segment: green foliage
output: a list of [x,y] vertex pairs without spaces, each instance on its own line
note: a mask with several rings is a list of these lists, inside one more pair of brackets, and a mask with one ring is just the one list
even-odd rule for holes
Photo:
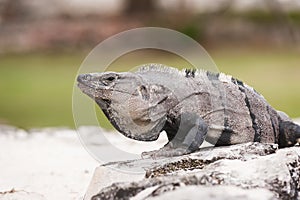
[[192,24],[188,24],[183,27],[180,29],[178,30],[182,33],[194,39],[195,40],[199,41],[203,35],[201,27],[196,23]]
[[[72,112],[72,91],[77,71],[85,55],[76,53],[72,54],[33,54],[11,55],[4,55],[0,57],[0,89],[1,93],[0,104],[0,123],[7,123],[27,128],[49,126],[65,126],[74,127]],[[286,112],[292,117],[300,117],[300,85],[298,84],[300,71],[299,64],[299,51],[291,49],[278,50],[272,49],[237,49],[223,48],[225,49],[211,50],[209,52],[221,71],[234,76],[242,80],[253,87],[262,94],[275,108]],[[152,62],[156,57],[162,63],[183,68],[190,67],[186,61],[177,58],[173,55],[159,54],[150,52],[143,54],[129,54],[122,57],[112,64],[110,70],[124,71],[143,63]],[[102,125],[106,127],[110,127],[108,122],[98,109],[99,114],[99,120]]]
[[226,13],[223,17],[224,18],[235,20],[234,19],[246,20],[254,23],[257,25],[261,24],[262,25],[272,25],[270,24],[276,25],[280,25],[284,22],[288,22],[291,21],[296,24],[300,24],[300,12],[292,11],[288,12],[282,11],[273,11],[251,10],[253,11],[241,12],[235,12],[231,11]]
[[278,22],[278,18],[277,20],[276,15],[278,13],[273,13],[264,11],[254,10],[255,11],[250,11],[243,14],[245,18],[249,20],[254,22],[255,23],[265,23],[263,24]]
[[23,55],[3,55],[0,59],[0,89],[1,93],[0,106],[0,122],[8,123],[27,128],[39,126],[72,126],[73,122],[72,117],[72,99],[71,99],[73,84],[77,70],[81,62],[84,57],[80,55],[42,54],[25,54]]
[[288,13],[288,19],[292,22],[296,24],[300,24],[300,12],[299,11],[297,12],[292,12]]

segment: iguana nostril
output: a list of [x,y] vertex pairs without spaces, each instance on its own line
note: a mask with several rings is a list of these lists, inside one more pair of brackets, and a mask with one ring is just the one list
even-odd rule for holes
[[85,82],[86,81],[91,81],[92,80],[92,76],[89,74],[81,74],[77,76],[77,81],[81,83]]
[[85,80],[89,81],[92,80],[92,76],[90,74],[86,74],[85,76]]
[[84,74],[81,74],[77,76],[77,82],[81,83],[84,79]]

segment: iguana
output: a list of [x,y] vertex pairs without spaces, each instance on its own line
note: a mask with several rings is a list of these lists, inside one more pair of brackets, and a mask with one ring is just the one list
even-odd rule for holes
[[295,145],[300,137],[300,127],[289,119],[287,115],[272,108],[262,96],[249,86],[231,76],[220,73],[214,73],[202,70],[180,70],[159,64],[148,64],[140,67],[137,72],[124,72],[120,73],[110,72],[81,74],[77,77],[78,87],[98,104],[111,123],[119,132],[132,139],[143,141],[152,141],[157,139],[162,131],[166,131],[169,142],[158,151],[144,152],[142,156],[160,157],[165,156],[173,156],[187,154],[198,150],[204,140],[217,146],[227,145],[250,142],[277,143],[280,148]]

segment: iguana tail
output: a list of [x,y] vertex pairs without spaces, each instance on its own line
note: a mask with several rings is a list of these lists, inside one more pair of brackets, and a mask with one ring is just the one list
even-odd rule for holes
[[281,121],[279,124],[279,133],[280,131],[279,138],[279,142],[278,140],[279,148],[294,146],[295,144],[300,142],[300,126],[297,124],[291,121]]

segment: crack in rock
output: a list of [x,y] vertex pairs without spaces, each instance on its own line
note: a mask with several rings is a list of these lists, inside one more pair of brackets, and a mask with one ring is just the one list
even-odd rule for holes
[[[300,177],[300,149],[296,147],[287,148],[278,150],[276,145],[271,144],[249,143],[236,145],[203,150],[188,155],[158,160],[146,160],[125,161],[128,165],[133,166],[147,163],[145,170],[145,178],[139,181],[131,182],[116,183],[102,189],[92,197],[92,200],[104,199],[157,199],[170,196],[174,199],[180,199],[189,195],[187,192],[190,188],[194,188],[200,196],[209,199],[214,192],[218,194],[215,199],[253,199],[253,193],[260,194],[259,199],[299,199]],[[109,164],[110,166],[122,164],[117,162]],[[240,196],[236,195],[235,191],[239,191]],[[224,191],[222,195],[217,191]],[[228,189],[233,187],[233,191]]]

